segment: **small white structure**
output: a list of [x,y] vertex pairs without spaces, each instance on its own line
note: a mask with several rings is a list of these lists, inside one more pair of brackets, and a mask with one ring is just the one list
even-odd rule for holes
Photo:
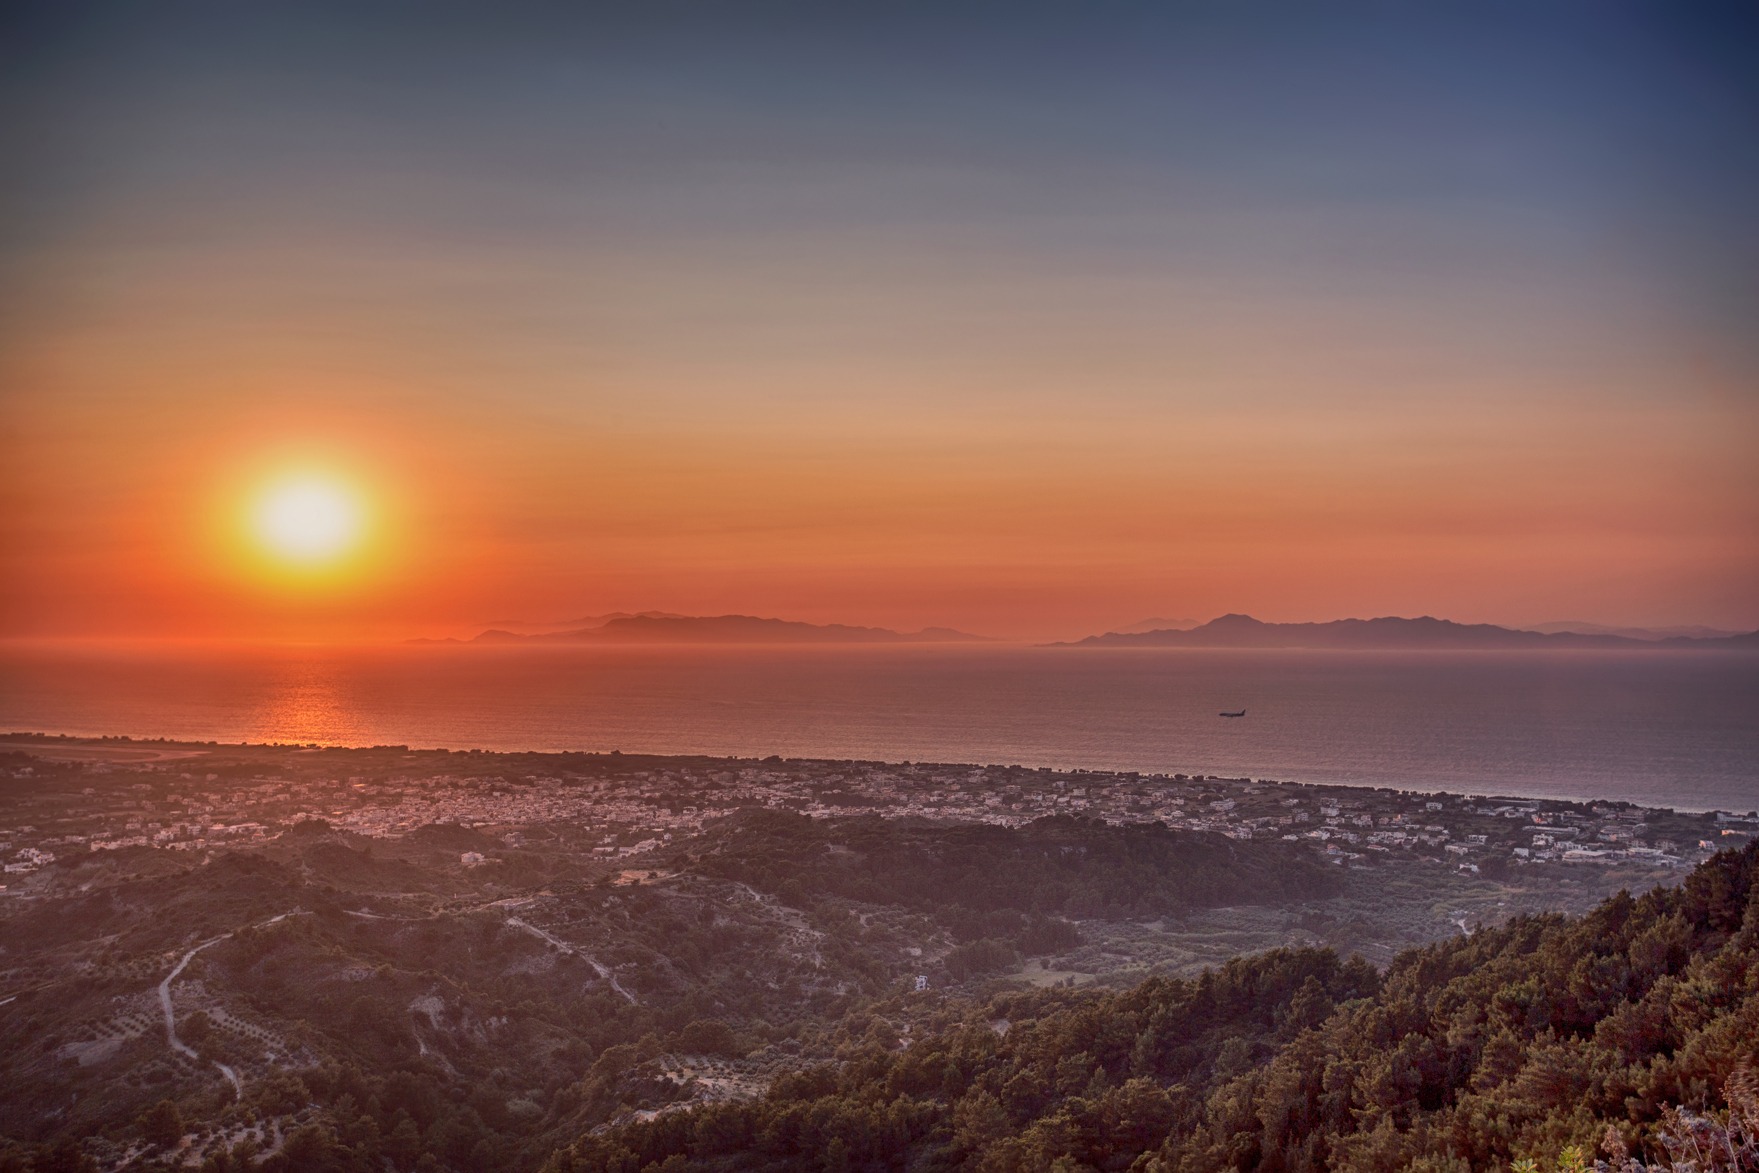
[[917,975],[914,980],[914,991],[921,992],[928,990],[928,978],[924,975]]

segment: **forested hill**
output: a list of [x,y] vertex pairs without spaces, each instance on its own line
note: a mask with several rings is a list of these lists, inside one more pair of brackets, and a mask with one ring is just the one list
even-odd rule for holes
[[1319,862],[1308,847],[1280,842],[1238,841],[1219,835],[1170,830],[1159,824],[1117,826],[1098,820],[1064,817],[1043,818],[1019,828],[866,817],[818,820],[780,811],[752,808],[688,845],[695,869],[797,900],[810,893],[929,911],[962,908],[984,913],[1008,910],[1023,913],[1107,918],[1153,916],[1198,906],[1289,902],[1330,896],[1340,888],[1336,869]]
[[1715,856],[1677,887],[1612,898],[1585,918],[1531,917],[1401,955],[1383,976],[1322,950],[1284,950],[1238,960],[1195,981],[1153,979],[1127,992],[1104,995],[1017,994],[998,997],[956,1028],[903,1047],[877,1029],[839,1063],[778,1081],[764,1099],[683,1110],[585,1137],[550,1161],[549,1173],[600,1170],[760,1169],[1433,1170],[1500,1169],[1527,1158],[1543,1169],[1582,1168],[1599,1150],[1622,1168],[1682,1168],[1697,1144],[1697,1169],[1759,1168],[1759,1102],[1750,1066],[1759,1044],[1759,846]]

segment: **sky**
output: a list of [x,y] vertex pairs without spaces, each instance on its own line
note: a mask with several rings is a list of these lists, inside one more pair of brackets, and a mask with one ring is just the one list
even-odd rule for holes
[[[394,637],[652,608],[1061,639],[1159,616],[1202,619],[1233,610],[1286,622],[1401,613],[1514,624],[1562,620],[1759,628],[1759,48],[1759,9],[1687,2],[859,4],[181,3],[9,4],[0,47],[0,636]],[[361,502],[360,548],[326,575],[285,572],[251,544],[248,509],[278,477],[316,475]]]

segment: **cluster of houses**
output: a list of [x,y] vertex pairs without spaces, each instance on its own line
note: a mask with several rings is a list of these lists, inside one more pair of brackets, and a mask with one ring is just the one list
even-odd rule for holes
[[[137,775],[86,788],[50,824],[0,828],[0,859],[11,876],[36,872],[61,852],[136,849],[202,850],[264,842],[301,821],[317,819],[367,836],[396,837],[435,823],[481,828],[517,847],[530,827],[571,836],[573,846],[613,859],[643,854],[746,806],[781,808],[820,818],[868,814],[1019,825],[1044,817],[1071,816],[1118,822],[1151,822],[1238,838],[1306,841],[1335,862],[1365,866],[1390,858],[1427,859],[1473,871],[1490,858],[1505,863],[1688,865],[1719,848],[1742,845],[1759,830],[1756,814],[1656,812],[1624,804],[1492,799],[1418,791],[1319,786],[1240,778],[957,764],[646,758],[623,765],[607,755],[593,771],[493,772],[497,756],[470,754],[468,771],[403,769],[340,777],[298,770],[246,778],[190,771],[186,761],[103,768],[92,773]],[[468,867],[487,862],[471,851],[460,860]]]

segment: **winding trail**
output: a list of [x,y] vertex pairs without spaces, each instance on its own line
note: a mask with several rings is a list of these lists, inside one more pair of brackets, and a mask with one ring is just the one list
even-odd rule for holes
[[[560,939],[546,931],[516,916],[508,916],[504,923],[533,934],[566,953],[579,957],[590,965],[601,979],[607,982],[614,991],[632,1004],[639,1004],[639,1000],[619,982],[613,970],[584,949]],[[500,899],[460,911],[477,912],[492,909],[510,909],[523,907],[535,903],[536,897],[527,896]],[[346,915],[365,919],[411,923],[419,921],[440,919],[440,914],[431,914],[425,917],[400,917],[364,911],[349,910]]]
[[[199,1061],[199,1053],[180,1039],[176,1032],[175,1018],[170,986],[195,956],[199,952],[234,936],[239,930],[233,930],[198,944],[184,954],[170,973],[158,986],[158,993],[165,1020],[167,1043],[173,1051]],[[233,1067],[215,1060],[214,1063],[233,1087],[236,1095],[242,1099],[243,1087],[242,1079]],[[300,911],[296,910],[275,916],[250,927],[260,927],[278,922]]]
[[586,961],[602,979],[607,981],[613,990],[632,1004],[639,1004],[637,998],[619,983],[613,971],[590,954],[517,917],[508,917],[506,923],[534,934],[567,953],[577,956]]
[[[171,972],[159,985],[158,992],[165,1019],[167,1041],[171,1049],[192,1059],[200,1060],[198,1052],[182,1041],[176,1033],[174,1012],[170,989],[172,983],[197,953],[232,936],[227,933],[199,944],[185,953]],[[233,1087],[237,1097],[242,1098],[243,1089],[242,1080],[234,1068],[216,1060],[215,1064]]]

